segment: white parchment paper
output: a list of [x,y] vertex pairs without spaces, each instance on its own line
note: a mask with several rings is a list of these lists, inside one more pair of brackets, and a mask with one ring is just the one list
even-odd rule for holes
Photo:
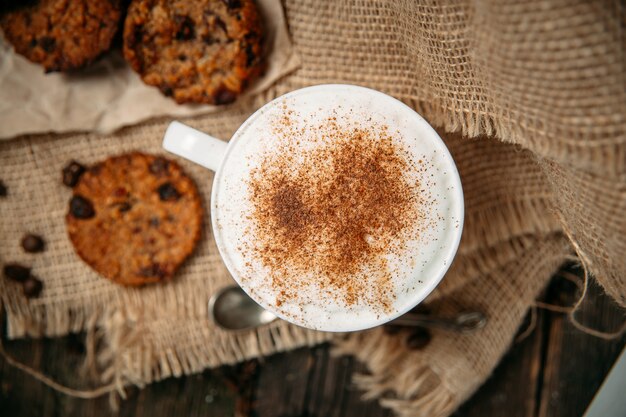
[[[223,107],[208,105],[178,105],[173,100],[162,95],[157,88],[145,85],[134,71],[125,62],[119,50],[110,51],[91,66],[71,74],[53,73],[45,74],[42,67],[15,53],[10,44],[0,37],[0,139],[7,139],[24,134],[53,132],[90,131],[109,133],[121,127],[134,124],[153,117],[169,115],[176,116],[187,116],[220,111]],[[280,0],[257,0],[264,19],[266,40],[265,44],[267,68],[265,73],[243,95],[253,95],[265,90],[281,77],[298,67],[299,61],[292,46],[287,29],[285,16]]]

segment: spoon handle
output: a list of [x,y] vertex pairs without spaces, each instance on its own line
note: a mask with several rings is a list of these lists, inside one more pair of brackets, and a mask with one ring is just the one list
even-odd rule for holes
[[482,313],[477,311],[473,312],[462,313],[455,317],[451,318],[446,318],[414,313],[407,313],[387,324],[391,325],[413,327],[428,327],[464,333],[469,333],[484,327],[487,321],[486,316]]

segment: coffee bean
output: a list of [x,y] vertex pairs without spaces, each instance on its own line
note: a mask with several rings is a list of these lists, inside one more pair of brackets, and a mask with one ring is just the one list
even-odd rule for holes
[[6,197],[8,194],[8,190],[6,186],[2,180],[0,180],[0,197]]
[[430,342],[432,337],[430,333],[426,328],[418,327],[413,329],[411,333],[407,339],[406,344],[407,348],[414,350],[420,350],[426,347]]
[[81,175],[85,172],[85,167],[73,160],[65,167],[64,167],[62,172],[63,176],[63,184],[69,187],[73,187],[77,184],[79,180]]
[[159,157],[152,161],[152,162],[149,167],[150,172],[156,176],[160,176],[164,174],[167,174],[169,169],[169,161],[163,158]]
[[178,191],[171,183],[167,182],[158,187],[157,191],[161,200],[164,201],[172,201],[180,199],[180,194]]
[[21,243],[22,247],[26,252],[31,253],[35,253],[44,251],[45,247],[45,242],[42,237],[32,234],[26,234],[22,239]]
[[20,264],[14,263],[6,264],[3,269],[4,275],[7,278],[17,282],[23,282],[28,279],[30,275],[31,269]]
[[233,92],[224,87],[218,90],[217,90],[214,96],[214,100],[215,104],[220,105],[228,104],[234,102],[236,98],[236,94]]
[[70,214],[76,218],[81,219],[88,219],[94,217],[95,213],[94,207],[91,202],[87,199],[79,195],[72,196],[70,203]]
[[39,296],[43,288],[43,284],[40,280],[36,278],[31,276],[27,280],[23,282],[22,287],[24,295],[28,298],[35,298]]

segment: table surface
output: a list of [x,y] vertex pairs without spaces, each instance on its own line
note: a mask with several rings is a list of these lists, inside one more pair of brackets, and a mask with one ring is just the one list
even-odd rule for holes
[[[376,401],[361,401],[360,393],[351,382],[352,375],[366,369],[352,357],[330,357],[328,344],[310,349],[302,349],[182,378],[172,378],[150,385],[144,389],[130,388],[117,413],[112,414],[107,397],[90,400],[71,398],[52,390],[0,359],[0,416],[111,416],[234,416],[285,417],[339,416],[371,417],[392,416],[391,412],[380,407]],[[523,340],[514,344],[485,384],[455,413],[455,417],[477,417],[500,416],[505,412],[508,417],[581,416],[626,343],[626,336],[607,341],[580,332],[561,314],[538,309],[535,330]],[[82,335],[54,339],[5,341],[5,348],[12,356],[72,387],[84,387],[87,378],[79,372],[85,354]],[[581,321],[596,328],[615,329],[622,323],[625,314],[593,283],[589,295],[578,315]],[[554,278],[543,297],[551,302],[571,302],[575,287],[567,280]]]

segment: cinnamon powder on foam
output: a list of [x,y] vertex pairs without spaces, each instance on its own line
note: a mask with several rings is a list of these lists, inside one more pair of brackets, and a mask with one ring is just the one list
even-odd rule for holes
[[292,125],[290,117],[286,115],[274,124],[275,134],[283,140],[277,140],[275,148],[265,154],[260,164],[252,170],[249,182],[253,243],[245,248],[248,255],[260,262],[271,274],[270,284],[277,295],[275,302],[277,307],[290,300],[303,302],[303,289],[313,286],[319,289],[318,297],[349,308],[361,304],[381,313],[391,313],[396,291],[392,278],[394,271],[388,263],[387,256],[402,254],[408,239],[414,239],[420,228],[420,221],[425,218],[419,196],[419,184],[413,172],[422,161],[414,161],[408,151],[402,148],[386,126],[346,128],[333,117],[311,130],[316,136],[313,147],[301,147],[298,137],[304,133]]

